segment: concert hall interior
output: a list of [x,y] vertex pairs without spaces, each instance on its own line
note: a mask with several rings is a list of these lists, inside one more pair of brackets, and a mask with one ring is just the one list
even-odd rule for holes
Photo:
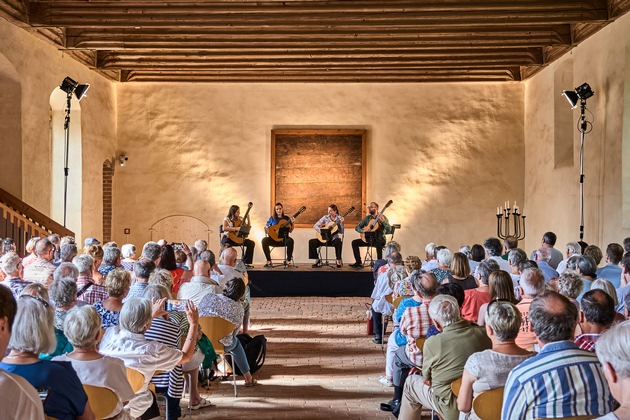
[[[587,102],[592,129],[585,137],[585,241],[602,245],[630,235],[630,14],[624,14],[521,82],[352,83],[115,82],[30,32],[29,26],[8,22],[6,8],[0,20],[0,165],[0,187],[33,208],[61,223],[62,216],[64,93],[57,88],[66,75],[91,86],[85,100],[72,101],[67,225],[79,239],[89,236],[126,243],[142,244],[170,228],[157,232],[155,225],[164,218],[184,216],[207,224],[210,247],[218,248],[219,226],[231,204],[244,208],[252,201],[250,238],[256,242],[255,264],[265,263],[260,244],[275,199],[271,195],[271,132],[275,129],[363,129],[367,131],[365,194],[366,203],[394,201],[386,216],[401,227],[394,235],[406,255],[423,255],[425,244],[434,240],[453,249],[496,235],[496,206],[515,200],[527,215],[527,234],[522,248],[535,249],[543,232],[553,228],[561,243],[577,239],[579,223],[579,110],[572,110],[560,93],[588,81],[596,94]],[[309,263],[307,243],[314,236],[311,227],[294,230],[296,263]],[[353,263],[350,241],[359,237],[350,226],[343,249],[344,264]],[[329,202],[344,206],[330,189]],[[326,207],[307,210],[324,216]],[[196,229],[185,221],[181,229]],[[286,208],[287,214],[293,214],[298,208]]]

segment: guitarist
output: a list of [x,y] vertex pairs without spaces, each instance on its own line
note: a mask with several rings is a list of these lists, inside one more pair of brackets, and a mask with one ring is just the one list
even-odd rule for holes
[[[223,236],[221,240],[221,244],[224,248],[228,246],[234,247],[235,246],[240,246],[240,244],[233,242],[228,236],[228,232],[238,232],[241,225],[248,226],[252,225],[248,214],[246,220],[243,220],[240,216],[240,208],[236,205],[231,205],[227,215],[223,221]],[[249,239],[244,239],[243,245],[245,246],[245,253],[243,257],[243,263],[247,265],[252,265],[255,243]]]
[[[268,236],[262,239],[262,246],[267,262],[265,265],[266,268],[272,267],[272,264],[270,252],[270,246],[278,247],[287,246],[287,261],[284,263],[287,264],[292,261],[292,258],[294,246],[294,239],[288,236],[286,238],[286,244],[284,237],[282,241],[276,241]],[[289,220],[291,222],[288,226],[291,233],[294,228],[294,217],[285,216],[282,203],[275,203],[274,214],[271,215],[265,226],[265,232],[270,227],[278,224],[285,220]]]
[[356,226],[355,230],[363,234],[373,220],[377,219],[379,226],[375,233],[375,244],[369,244],[361,238],[352,241],[352,246],[355,262],[351,267],[356,268],[363,268],[362,260],[359,247],[366,247],[371,245],[375,247],[377,252],[377,258],[382,259],[382,250],[386,242],[385,235],[391,233],[391,227],[387,218],[384,214],[379,214],[379,206],[376,202],[372,202],[367,205],[368,215]]
[[[335,223],[339,219],[338,230],[332,235],[332,241],[328,241],[325,245],[335,247],[336,263],[337,268],[342,267],[342,245],[341,234],[343,234],[344,230],[343,218],[339,216],[339,212],[337,207],[335,204],[331,204],[328,208],[328,213],[319,220],[313,227],[317,232],[321,232],[321,228],[325,227],[329,224]],[[318,238],[309,239],[309,259],[314,259],[317,261],[311,266],[314,268],[323,266],[318,254],[318,248],[324,245]]]

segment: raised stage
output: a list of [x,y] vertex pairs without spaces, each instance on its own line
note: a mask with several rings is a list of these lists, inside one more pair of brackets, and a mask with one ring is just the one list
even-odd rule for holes
[[309,296],[336,297],[370,297],[374,286],[373,276],[369,266],[359,270],[346,266],[339,269],[325,266],[313,269],[310,264],[300,264],[286,268],[279,266],[272,268],[264,268],[262,264],[256,264],[253,269],[248,269],[251,297],[260,297]]

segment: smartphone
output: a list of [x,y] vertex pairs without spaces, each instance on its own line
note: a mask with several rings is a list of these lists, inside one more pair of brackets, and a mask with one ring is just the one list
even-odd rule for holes
[[173,249],[176,250],[183,250],[183,243],[181,242],[179,243],[173,243]]
[[164,309],[169,312],[185,312],[185,310],[188,300],[183,299],[185,300],[173,299],[175,300],[167,300],[164,305]]

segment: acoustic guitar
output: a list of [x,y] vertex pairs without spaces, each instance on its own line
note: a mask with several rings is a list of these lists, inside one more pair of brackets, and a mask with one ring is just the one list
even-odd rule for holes
[[[269,227],[267,232],[269,237],[275,241],[280,242],[284,240],[284,236],[280,236],[280,229],[291,226],[291,220],[283,220],[276,224]],[[293,219],[297,218],[300,214],[306,210],[306,206],[302,206],[293,216]]]
[[391,204],[393,204],[393,200],[389,200],[383,208],[370,223],[366,227],[360,235],[362,240],[367,243],[368,241],[365,234],[367,232],[377,232],[381,227],[379,220],[380,217]]
[[[344,218],[351,213],[355,211],[355,207],[353,206],[341,216],[337,218],[334,222],[332,221],[325,225],[322,229],[330,229],[331,233],[331,235],[335,234],[338,230],[339,223],[341,218]],[[324,243],[328,242],[322,237],[321,233],[316,231],[316,235],[318,240],[323,243]]]
[[253,202],[249,202],[247,206],[248,207],[244,216],[235,221],[233,227],[239,227],[239,231],[231,231],[227,232],[227,235],[230,240],[239,245],[243,244],[244,240],[248,237],[251,226],[247,225],[242,225],[247,218],[250,211],[253,206]]

